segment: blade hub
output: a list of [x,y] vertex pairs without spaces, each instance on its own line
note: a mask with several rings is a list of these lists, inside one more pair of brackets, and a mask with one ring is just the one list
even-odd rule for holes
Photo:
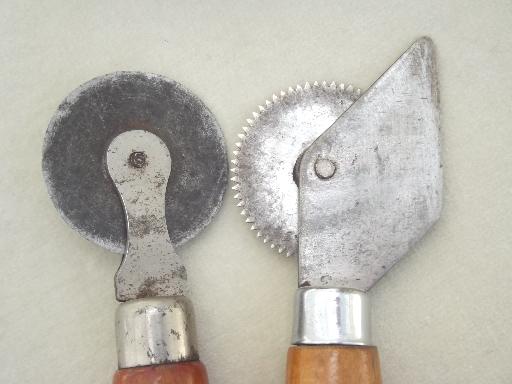
[[128,159],[129,164],[134,168],[142,168],[146,166],[147,164],[147,156],[145,152],[137,151],[133,151],[130,155]]
[[[297,183],[298,167],[303,151],[343,113],[359,96],[360,90],[352,87],[334,83],[329,84],[325,82],[320,84],[316,82],[312,85],[298,86],[294,89],[289,88],[288,92],[281,92],[279,96],[275,95],[260,108],[258,113],[254,113],[243,133],[239,136],[242,140],[237,145],[233,167],[236,195],[246,220],[261,238],[273,248],[289,256],[296,253],[297,245],[298,211],[298,192]],[[319,172],[328,178],[335,172],[330,164],[321,163]]]
[[315,163],[315,172],[318,177],[325,180],[330,178],[333,177],[336,171],[336,166],[334,162],[328,159],[322,158],[318,158]]

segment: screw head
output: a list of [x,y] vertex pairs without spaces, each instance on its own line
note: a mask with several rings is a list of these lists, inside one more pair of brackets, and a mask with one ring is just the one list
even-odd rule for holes
[[336,167],[334,163],[330,160],[325,158],[318,158],[315,163],[314,167],[316,175],[321,179],[325,179],[323,180],[329,179],[334,175],[336,171]]
[[142,168],[147,165],[147,156],[144,152],[138,151],[134,151],[129,155],[128,164],[134,168]]

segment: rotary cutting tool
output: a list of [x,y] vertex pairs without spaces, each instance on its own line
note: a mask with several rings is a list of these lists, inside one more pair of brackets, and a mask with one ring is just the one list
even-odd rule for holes
[[133,384],[207,383],[206,370],[199,360],[192,305],[188,299],[187,273],[184,264],[175,247],[194,237],[208,224],[220,208],[227,182],[227,157],[223,135],[213,115],[201,101],[177,82],[155,75],[136,72],[118,72],[94,79],[77,88],[62,102],[50,123],[45,136],[43,151],[43,173],[51,199],[65,221],[86,238],[113,252],[123,253],[123,259],[114,279],[117,300],[121,302],[116,313],[116,326],[119,369],[115,374],[114,383]]
[[363,94],[355,87],[336,83],[312,83],[282,91],[268,100],[247,120],[235,152],[233,174],[235,196],[247,223],[263,241],[282,254],[297,255],[299,287],[296,296],[292,343],[288,353],[287,380],[289,384],[320,384],[324,383],[365,384],[381,384],[378,353],[370,338],[370,310],[367,292],[428,230],[439,218],[441,210],[442,178],[439,135],[439,96],[433,44],[429,38],[420,38]]

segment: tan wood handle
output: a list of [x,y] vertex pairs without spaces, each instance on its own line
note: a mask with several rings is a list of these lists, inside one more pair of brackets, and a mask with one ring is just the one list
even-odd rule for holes
[[288,351],[287,374],[287,384],[382,384],[379,359],[377,348],[372,346],[291,346]]
[[114,374],[113,384],[208,384],[208,380],[206,370],[203,364],[198,361],[188,362],[130,368],[120,369]]

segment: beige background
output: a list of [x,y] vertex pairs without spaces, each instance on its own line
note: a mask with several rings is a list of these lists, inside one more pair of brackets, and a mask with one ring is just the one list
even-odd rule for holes
[[[437,45],[440,71],[446,195],[443,218],[413,253],[382,279],[372,291],[374,341],[380,348],[385,384],[512,383],[512,259],[510,230],[512,222],[512,3],[508,1],[252,1],[2,1],[0,5],[0,131],[0,246],[0,383],[109,383],[116,366],[113,315],[116,307],[112,278],[120,259],[81,238],[62,222],[47,196],[40,172],[40,153],[44,130],[58,104],[72,89],[95,76],[118,70],[138,70],[160,73],[183,83],[205,101],[219,120],[231,149],[244,119],[275,90],[309,80],[342,80],[366,89],[416,38],[428,33]],[[296,282],[295,261],[278,256],[257,240],[242,222],[230,192],[217,219],[200,237],[180,250],[187,258],[199,328],[202,360],[207,364],[212,384],[284,383],[285,355],[290,337],[292,298]]]

